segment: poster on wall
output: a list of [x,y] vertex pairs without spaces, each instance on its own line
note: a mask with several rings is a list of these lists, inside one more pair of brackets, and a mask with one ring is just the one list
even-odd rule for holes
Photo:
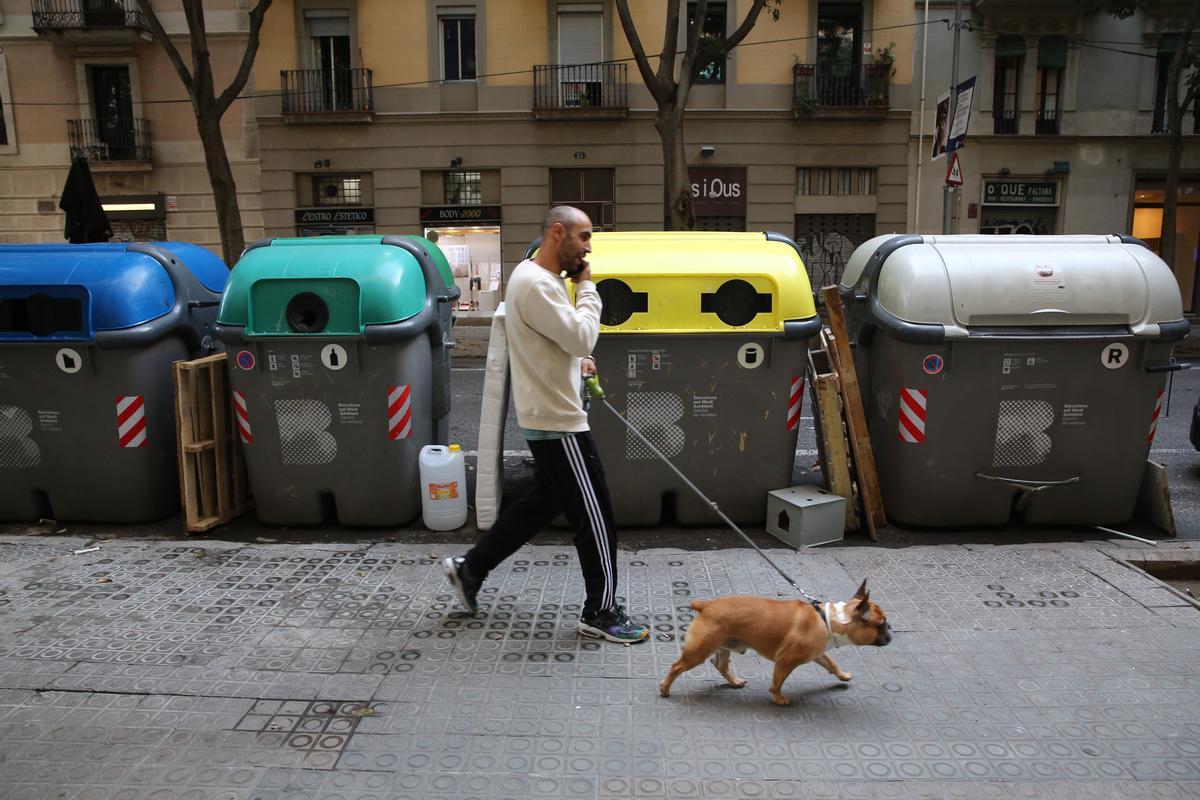
[[945,148],[947,152],[953,152],[963,146],[968,129],[976,78],[973,76],[958,85],[956,95],[955,109]]
[[936,104],[934,134],[930,156],[930,160],[936,160],[945,156],[946,152],[946,143],[949,131],[949,114],[950,94],[948,91],[937,98]]

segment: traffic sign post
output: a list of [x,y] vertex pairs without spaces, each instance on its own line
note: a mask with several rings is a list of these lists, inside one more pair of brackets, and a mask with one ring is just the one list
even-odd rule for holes
[[947,186],[955,187],[963,185],[963,179],[958,151],[954,151],[949,154],[948,161],[948,168],[945,180]]

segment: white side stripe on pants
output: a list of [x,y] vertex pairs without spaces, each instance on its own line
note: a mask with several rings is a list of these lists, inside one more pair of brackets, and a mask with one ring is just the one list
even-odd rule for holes
[[577,442],[573,436],[568,435],[562,439],[566,455],[576,479],[593,531],[604,576],[605,584],[600,610],[607,610],[615,604],[615,592],[610,553],[608,548],[606,524],[593,490],[583,457]]

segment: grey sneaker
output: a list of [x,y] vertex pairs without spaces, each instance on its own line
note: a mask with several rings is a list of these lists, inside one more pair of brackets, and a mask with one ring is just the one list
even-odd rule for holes
[[613,642],[630,644],[648,639],[649,631],[647,627],[633,623],[620,605],[595,614],[581,617],[578,627],[580,633],[587,636],[606,639]]
[[476,597],[478,592],[482,585],[482,580],[475,577],[468,568],[463,557],[448,557],[441,562],[444,573],[455,591],[462,605],[473,614],[478,608]]

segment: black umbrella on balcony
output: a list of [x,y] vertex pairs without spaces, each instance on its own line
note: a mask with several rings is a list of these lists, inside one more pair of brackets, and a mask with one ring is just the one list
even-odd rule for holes
[[66,214],[64,237],[71,243],[107,242],[113,234],[95,187],[86,158],[74,158],[62,192],[59,206]]

